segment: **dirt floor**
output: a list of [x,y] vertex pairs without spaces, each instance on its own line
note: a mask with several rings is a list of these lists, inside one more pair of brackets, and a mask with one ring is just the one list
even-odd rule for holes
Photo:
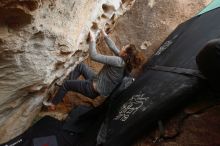
[[218,96],[214,96],[210,94],[201,94],[185,107],[172,116],[166,120],[162,121],[164,130],[160,131],[157,125],[150,133],[146,134],[147,136],[143,137],[135,146],[219,146],[220,144],[220,132],[219,134],[220,128],[220,99]]

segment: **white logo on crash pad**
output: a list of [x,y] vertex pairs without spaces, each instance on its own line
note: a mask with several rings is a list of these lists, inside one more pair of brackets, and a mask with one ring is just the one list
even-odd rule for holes
[[[144,97],[144,94],[142,93],[140,94],[131,96],[133,97],[129,99],[121,108],[118,114],[114,119],[115,120],[119,120],[124,122],[125,121],[130,117],[128,116],[135,114],[139,109],[143,109],[141,110],[144,111],[148,108],[144,106],[144,102],[149,101],[150,98],[148,97]],[[149,105],[153,102],[149,102],[149,104],[147,105]]]

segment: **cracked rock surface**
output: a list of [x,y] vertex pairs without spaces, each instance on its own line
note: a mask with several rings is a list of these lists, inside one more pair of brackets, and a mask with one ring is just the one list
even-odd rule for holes
[[77,0],[5,0],[0,2],[0,70],[0,130],[0,144],[20,134],[30,126],[33,120],[40,110],[44,98],[52,95],[55,82],[61,82],[74,67],[78,63],[87,58],[88,45],[86,39],[90,28],[96,31],[101,28],[106,24],[110,25],[114,21],[127,10],[123,8],[134,1],[108,0],[100,0],[96,1],[86,0],[81,1]]
[[[193,16],[207,4],[211,0],[196,0],[192,1],[184,0],[123,0],[99,0],[95,1],[89,0],[70,0],[5,0],[0,2],[0,79],[0,144],[20,134],[29,127],[40,110],[42,106],[42,102],[45,98],[53,96],[56,90],[54,83],[61,83],[70,71],[74,68],[76,64],[84,60],[89,66],[98,71],[102,65],[96,63],[88,59],[88,45],[86,40],[88,35],[88,30],[91,29],[98,33],[98,29],[103,27],[109,32],[111,37],[119,48],[128,43],[133,43],[143,51],[143,56],[147,60],[160,45],[169,33],[173,31],[178,24]],[[74,93],[70,93],[65,97],[64,104],[59,104],[57,112],[42,112],[41,116],[47,114],[51,115],[59,119],[64,119],[69,110],[76,105],[83,104],[96,106],[104,100],[100,97],[93,101]],[[100,53],[107,54],[112,54],[104,43],[102,39],[98,39],[97,49]]]

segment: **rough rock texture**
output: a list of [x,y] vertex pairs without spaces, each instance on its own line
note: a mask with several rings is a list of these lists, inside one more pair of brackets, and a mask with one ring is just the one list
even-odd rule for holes
[[[88,45],[86,41],[89,28],[98,33],[98,28],[104,27],[111,33],[111,37],[115,40],[117,45],[120,47],[130,42],[143,49],[143,56],[150,56],[158,47],[170,32],[180,23],[198,12],[201,8],[207,4],[210,0],[196,0],[192,1],[184,0],[135,0],[102,0],[70,0],[5,0],[0,2],[0,66],[1,70],[0,75],[0,143],[4,142],[21,133],[29,126],[40,109],[42,101],[46,96],[50,96],[54,94],[54,82],[61,82],[77,63],[87,58],[87,53]],[[110,53],[103,43],[102,38],[98,42],[98,50],[102,53]],[[97,70],[102,66],[87,59],[88,64]],[[116,22],[118,17],[131,8],[133,8]],[[85,100],[84,103],[91,105],[90,100]],[[78,100],[77,105],[83,102]],[[68,112],[65,109],[61,112]],[[60,106],[61,110],[64,107]]]
[[100,0],[96,1],[86,0],[76,0],[5,0],[0,2],[0,66],[1,70],[0,75],[0,132],[0,143],[8,140],[24,131],[31,123],[33,119],[39,111],[42,105],[42,101],[46,95],[50,96],[50,93],[53,88],[54,82],[63,80],[66,76],[75,66],[79,62],[88,56],[87,55],[88,45],[86,41],[89,29],[92,28],[94,32],[99,28],[103,27],[105,24],[109,26],[121,15],[129,8],[128,5],[132,5],[133,1],[129,0],[121,2],[120,0]]
[[[109,31],[111,36],[116,43],[119,48],[126,44],[131,42],[143,50],[143,55],[147,60],[160,45],[163,41],[175,28],[179,24],[190,18],[196,14],[206,5],[211,1],[209,0],[198,0],[194,1],[182,0],[167,1],[161,0],[136,0],[136,1],[130,11],[126,12],[124,16],[119,18]],[[220,129],[218,126],[219,120],[218,116],[219,110],[214,107],[215,113],[211,109],[206,111],[202,114],[198,114],[197,110],[199,111],[205,109],[203,108],[211,105],[206,103],[211,99],[207,98],[201,105],[200,97],[191,107],[187,107],[185,112],[181,110],[179,114],[178,114],[169,120],[165,126],[165,135],[168,140],[164,141],[160,143],[152,143],[160,134],[158,130],[154,130],[151,134],[145,133],[148,134],[142,141],[137,143],[136,146],[148,146],[165,145],[169,146],[172,145],[176,146],[183,145],[187,146],[190,145],[205,145],[209,146],[209,142],[213,145],[219,145],[218,137],[219,139],[219,134],[217,133]],[[83,98],[80,100],[78,96],[74,94],[74,99],[71,93],[66,96],[65,103],[71,102],[75,105],[84,103],[88,103],[88,99]],[[103,39],[98,40],[98,50],[103,54],[111,54],[111,53],[104,43]],[[88,59],[86,62],[90,66],[97,70],[99,70],[102,65],[96,63]],[[209,125],[205,124],[210,117],[213,127],[209,127]],[[209,133],[209,137],[206,140],[204,133],[201,137],[202,132]],[[62,108],[60,105],[58,111]],[[197,123],[199,125],[196,127]],[[82,99],[84,100],[82,103]],[[217,103],[213,101],[215,104]],[[211,142],[209,141],[214,140]]]
[[202,8],[208,4],[212,0],[195,0],[191,1],[187,0],[136,0],[136,1],[131,10],[126,13],[123,17],[120,17],[115,26],[112,36],[119,46],[124,45],[128,43],[132,43],[143,50],[147,60],[151,56],[164,40],[176,27],[176,26],[197,14]]

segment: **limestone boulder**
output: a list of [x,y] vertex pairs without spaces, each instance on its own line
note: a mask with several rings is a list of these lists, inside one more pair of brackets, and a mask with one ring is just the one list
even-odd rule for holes
[[161,44],[170,33],[181,23],[189,19],[194,16],[198,13],[207,5],[212,1],[210,0],[195,0],[191,1],[187,0],[136,0],[136,1],[130,11],[126,12],[124,16],[119,18],[112,32],[112,37],[120,47],[128,43],[132,43],[142,50],[147,60]]
[[74,68],[76,64],[87,58],[88,45],[86,40],[90,29],[96,32],[105,25],[109,25],[127,10],[124,7],[132,4],[133,1],[110,0],[100,0],[96,1],[86,0],[36,0],[5,0],[0,2],[0,83],[0,143],[4,142],[18,135],[30,126],[34,118],[39,111],[42,105],[42,101],[48,96],[50,96],[54,83],[63,80],[70,71]]
[[[5,0],[0,2],[0,98],[0,144],[20,134],[29,127],[41,108],[44,99],[54,94],[54,82],[61,82],[76,65],[88,57],[88,47],[87,38],[89,29],[93,30],[98,36],[99,28],[105,28],[109,33],[119,48],[128,43],[132,43],[142,50],[144,58],[148,59],[160,45],[169,33],[173,31],[177,25],[193,16],[212,0],[196,0],[192,1],[184,0],[114,0],[44,0]],[[104,44],[102,39],[99,38],[97,47],[100,53],[109,54],[110,52]],[[95,70],[99,69],[101,65],[88,60],[85,62],[91,65]]]

